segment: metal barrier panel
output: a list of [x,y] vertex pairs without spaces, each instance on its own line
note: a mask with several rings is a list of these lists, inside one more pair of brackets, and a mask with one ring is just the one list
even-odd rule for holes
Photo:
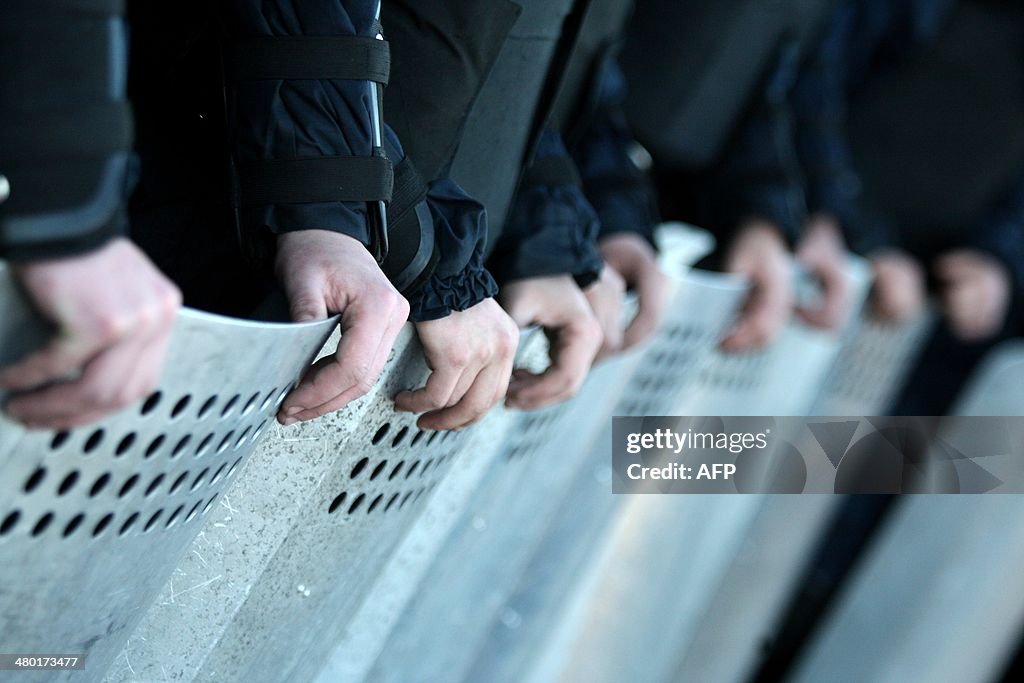
[[[576,590],[579,577],[587,568],[625,499],[609,494],[611,425],[605,422],[565,496],[562,506],[553,517],[542,540],[498,615],[465,680],[474,681],[521,681],[526,674],[526,666],[534,662]],[[674,277],[675,291],[663,326],[645,350],[632,377],[622,379],[623,386],[613,414],[673,414],[700,368],[707,363],[724,330],[731,324],[745,291],[745,286],[735,277],[690,270],[688,265],[702,257],[712,246],[709,235],[678,225],[659,232],[662,267]]]
[[593,555],[622,501],[621,497],[609,495],[611,469],[608,463],[609,454],[602,439],[582,464],[559,503],[559,507],[544,532],[543,538],[505,600],[497,609],[495,618],[487,627],[487,634],[463,680],[493,683],[522,683],[530,666],[543,654],[550,636],[577,586],[580,577],[586,574]]
[[[700,619],[675,650],[677,661],[673,675],[665,679],[677,681],[714,681],[718,683],[742,683],[751,679],[763,655],[764,644],[775,640],[784,617],[811,555],[815,550],[833,514],[841,505],[842,497],[825,495],[775,495],[768,498],[745,536],[743,543],[716,587]],[[678,590],[678,585],[661,587],[667,591]]]
[[845,340],[836,363],[825,382],[823,392],[815,406],[815,415],[885,415],[890,408],[935,324],[935,314],[928,310],[903,325],[884,325],[874,321],[866,314],[860,318]]
[[[838,499],[828,496],[774,496],[765,501],[719,581],[699,586],[708,601],[689,628],[683,628],[675,645],[670,639],[672,634],[650,631],[652,648],[629,653],[617,651],[608,655],[648,659],[659,656],[658,669],[667,672],[675,665],[676,675],[661,680],[745,682],[760,655],[761,644],[771,637],[804,566],[806,554],[816,542]],[[587,521],[600,513],[593,508],[607,503],[608,474],[605,454],[602,460],[593,464],[593,477],[578,477],[574,495],[568,496],[544,545],[504,609],[468,680],[492,683],[519,683],[530,680],[541,681],[552,674],[553,663],[561,661],[557,653],[547,653],[553,633],[562,633],[559,646],[572,634],[577,635],[587,624],[572,620],[589,600],[601,601],[605,598],[592,590],[597,577],[586,579],[601,554],[593,550],[606,535],[606,528]],[[653,591],[660,601],[648,606],[650,612],[638,616],[627,607],[616,618],[613,628],[625,633],[643,629],[648,618],[657,627],[663,626],[664,612],[676,610],[683,589],[674,575],[661,584],[638,567],[629,569],[636,591]],[[666,533],[658,553],[670,552],[667,547],[690,539]],[[629,498],[615,497],[619,503]],[[576,604],[575,612],[567,607]]]
[[1024,340],[1012,340],[1003,343],[991,351],[966,385],[951,412],[952,415],[977,416],[1024,415],[1024,393],[1020,390],[1024,382]]
[[[558,627],[550,634],[547,646],[523,682],[584,681],[618,683],[625,681],[664,681],[671,670],[676,652],[673,645],[684,640],[686,632],[695,629],[712,591],[737,551],[761,507],[763,497],[643,495],[629,497],[586,574],[579,578],[579,586]],[[659,591],[651,587],[667,587]]]
[[1019,496],[909,496],[876,541],[813,640],[791,678],[792,683],[844,682],[903,683],[908,680],[933,683],[983,683],[996,680],[1018,641],[1024,614],[1024,505]]
[[[334,326],[333,320],[304,326],[258,324],[183,311],[159,393],[97,425],[64,433],[28,432],[0,417],[0,627],[13,648],[24,651],[88,650],[88,671],[73,680],[98,680],[123,646],[105,681],[374,681],[453,681],[646,680],[697,667],[713,680],[736,680],[755,654],[746,648],[729,659],[703,656],[715,634],[764,634],[777,610],[768,600],[739,611],[736,602],[762,566],[773,568],[766,581],[783,593],[799,556],[823,518],[816,503],[762,505],[759,498],[696,503],[693,496],[610,496],[610,415],[806,413],[837,405],[864,406],[889,392],[928,325],[890,332],[862,322],[847,340],[793,326],[765,353],[728,358],[715,350],[746,292],[741,279],[688,269],[711,246],[707,235],[679,225],[661,232],[664,267],[674,276],[675,289],[665,325],[647,347],[597,366],[576,400],[524,415],[498,408],[475,427],[458,433],[424,433],[414,426],[415,416],[394,412],[391,398],[399,390],[422,383],[427,371],[411,325],[404,329],[378,387],[341,413],[283,430],[272,420],[276,407]],[[18,355],[46,337],[0,268],[0,361]],[[988,396],[1012,397],[1024,350],[1010,346],[983,370],[960,410],[989,411]],[[796,507],[805,510],[787,546],[757,548],[752,530],[777,523]],[[637,663],[616,655],[658,633],[677,645],[671,654]],[[708,559],[684,570],[703,595],[673,596],[669,569],[690,563],[695,552]],[[654,586],[641,600],[627,601],[626,570],[653,563],[653,574],[631,578]],[[531,334],[519,360],[536,365],[544,354],[541,334]],[[696,531],[694,518],[721,531],[717,546]],[[657,529],[667,538],[673,514],[686,531],[658,546]],[[859,301],[867,291],[854,262],[851,274]],[[34,680],[71,680],[47,674]]]
[[[1024,442],[1013,427],[995,424],[988,430],[980,420],[982,426],[973,430],[957,429],[948,425],[940,432],[943,441],[950,446],[968,452],[977,452],[980,447],[990,454],[976,462],[977,468],[969,468],[967,463],[951,463],[953,472],[946,468],[933,468],[929,473],[936,490],[950,492],[958,491],[963,477],[980,477],[989,491],[998,494],[1012,489],[1005,482],[1018,481],[1024,458]],[[1020,390],[1024,382],[1024,340],[1016,339],[1003,342],[992,349],[967,383],[950,412],[956,416],[996,417],[1024,415],[1024,393]]]
[[[193,680],[211,651],[219,645],[222,634],[292,528],[308,513],[303,505],[330,466],[338,445],[346,440],[369,402],[362,400],[349,405],[345,420],[338,415],[284,429],[274,421],[268,428],[269,436],[258,448],[211,520],[196,538],[155,601],[132,634],[105,680],[109,682],[162,680],[166,675],[174,680]],[[340,336],[335,332],[324,351],[335,350]],[[315,442],[320,448],[309,448]]]
[[[611,424],[605,421],[564,498],[565,502],[553,517],[544,538],[494,622],[466,680],[497,681],[519,681],[525,664],[533,661],[575,591],[579,575],[586,572],[588,564],[626,498],[609,494],[612,474],[610,466]],[[679,268],[678,252],[663,243],[663,267],[676,275],[675,292],[662,329],[645,350],[631,379],[624,380],[613,414],[658,415],[675,413],[701,367],[709,361],[720,337],[732,321],[746,291],[741,281],[734,277]],[[683,247],[687,260],[697,260],[702,253],[691,244]]]
[[685,409],[699,372],[706,368],[716,355],[715,350],[724,333],[735,318],[746,290],[743,280],[730,276],[691,269],[678,279],[674,296],[662,327],[648,349],[615,410],[616,415],[651,415],[672,414]]
[[[542,453],[538,442],[511,438],[471,499],[459,521],[424,577],[420,588],[404,610],[370,670],[362,681],[407,683],[460,680],[497,609],[545,527],[586,452],[580,445],[595,426],[594,415],[608,415],[615,397],[597,389],[610,386],[601,377],[615,368],[611,364],[595,371],[583,389],[592,400],[568,403],[572,407],[554,413],[551,409],[522,416],[509,434],[525,434],[528,428],[543,430],[556,422],[569,427],[555,433]],[[453,634],[459,634],[457,647],[452,641]]]
[[[373,663],[408,603],[420,589],[429,568],[475,494],[503,451],[492,446],[504,443],[509,430],[518,419],[517,414],[499,406],[493,410],[501,415],[500,419],[489,419],[490,428],[481,435],[488,441],[488,447],[476,450],[462,468],[450,474],[442,487],[430,499],[422,514],[405,537],[369,591],[346,631],[335,645],[317,679],[326,683],[361,680]],[[523,332],[517,366],[541,372],[548,363],[548,348],[545,336],[537,329]]]
[[[20,673],[22,681],[99,680],[210,514],[270,424],[279,404],[336,324],[333,320],[303,325],[256,324],[185,310],[179,315],[159,390],[146,399],[96,424],[67,431],[26,431],[0,415],[0,596],[0,628],[8,652],[78,652],[87,654],[86,672]],[[29,315],[8,288],[4,276],[5,331],[10,320],[25,320]]]
[[[637,391],[647,397],[650,406],[670,405],[657,399],[663,395],[674,396],[680,387],[669,389],[638,388],[628,380],[638,365],[644,364],[659,344],[681,348],[677,356],[660,360],[659,372],[678,378],[681,387],[697,353],[693,347],[708,349],[707,340],[721,332],[720,327],[705,334],[693,334],[684,339],[677,336],[664,343],[665,332],[642,353],[633,353],[597,366],[576,399],[560,406],[522,415],[519,424],[513,427],[503,457],[482,485],[472,505],[430,571],[421,590],[407,610],[365,680],[425,681],[458,680],[473,662],[475,643],[482,643],[490,624],[501,618],[500,609],[535,547],[540,543],[567,490],[589,466],[595,435],[603,431],[620,395]],[[718,296],[696,297],[680,285],[670,317],[677,322],[691,314],[690,302],[716,307],[722,321],[728,321],[743,289],[739,287],[711,287]],[[700,256],[708,241],[703,233],[676,233],[678,247],[665,250],[677,270]],[[461,634],[460,648],[452,649],[439,641],[455,629]]]
[[[391,397],[401,389],[421,384],[428,373],[410,325],[401,334],[380,382],[371,393],[346,410],[296,429],[283,431],[260,467],[250,467],[245,474],[255,495],[233,499],[212,521],[218,541],[210,544],[209,534],[193,547],[191,583],[198,587],[184,611],[177,596],[180,586],[169,582],[157,607],[131,641],[111,681],[135,681],[142,654],[149,673],[173,666],[182,680],[249,681],[312,680],[405,534],[417,522],[431,496],[446,489],[450,474],[468,467],[467,458],[482,457],[500,445],[490,440],[506,416],[498,410],[474,427],[458,432],[425,432],[415,428],[416,415],[394,412]],[[277,501],[283,507],[266,506],[266,496],[275,494],[275,480],[300,482]],[[272,535],[250,534],[254,520],[259,528],[273,525]],[[209,615],[209,605],[218,605],[213,623],[195,617]],[[183,638],[189,649],[179,650]]]

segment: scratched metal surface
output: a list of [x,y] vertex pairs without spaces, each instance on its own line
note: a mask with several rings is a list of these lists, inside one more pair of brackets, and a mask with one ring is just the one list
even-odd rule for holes
[[[217,507],[115,663],[106,681],[160,680],[165,673],[174,680],[229,681],[308,680],[318,671],[410,530],[416,526],[434,498],[457,499],[464,473],[499,446],[506,414],[498,410],[473,427],[459,432],[423,432],[414,426],[416,415],[395,412],[391,398],[402,388],[421,385],[428,373],[411,325],[399,337],[380,382],[368,395],[339,412],[297,427],[277,428],[243,473],[239,484]],[[524,333],[519,363],[527,363],[538,336],[531,330]]]
[[[335,324],[334,320],[302,325],[257,324],[184,309],[179,316],[159,390],[148,398],[96,424],[64,432],[27,431],[0,415],[0,627],[5,649],[14,652],[86,652],[87,672],[19,673],[20,681],[98,680],[217,503],[264,434],[280,400],[320,348]],[[6,358],[16,357],[40,341],[24,336],[25,324],[34,318],[0,269],[0,297],[5,315],[0,327]]]

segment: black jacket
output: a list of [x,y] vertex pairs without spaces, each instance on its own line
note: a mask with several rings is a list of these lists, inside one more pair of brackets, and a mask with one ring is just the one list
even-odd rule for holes
[[[370,81],[342,78],[232,78],[229,65],[226,90],[221,81],[221,60],[230,65],[234,46],[262,37],[357,36],[372,39],[378,31],[373,0],[224,0],[220,11],[214,4],[188,0],[175,3],[131,2],[128,16],[133,42],[131,99],[138,115],[137,153],[142,162],[141,183],[132,201],[133,235],[162,267],[183,284],[187,301],[237,308],[219,296],[226,289],[247,290],[251,286],[236,240],[257,256],[280,233],[314,228],[338,231],[373,247],[366,201],[233,201],[248,196],[249,177],[237,170],[261,163],[343,156],[373,156]],[[0,247],[4,256],[34,258],[89,249],[126,230],[125,195],[131,180],[130,115],[114,149],[77,166],[37,159],[7,161],[8,137],[25,127],[33,138],[18,147],[45,149],[58,131],[98,102],[124,103],[128,52],[123,30],[72,44],[69,36],[83,33],[81,16],[57,8],[48,13],[21,1],[2,7],[4,100],[0,102],[0,121],[11,122],[0,136],[0,172],[11,178],[12,198],[1,207]],[[426,319],[471,306],[494,292],[495,285],[481,265],[484,236],[483,209],[452,183],[442,179],[424,190],[436,242],[428,271],[408,294],[415,319]],[[67,80],[78,74],[70,64],[81,55],[104,66],[76,87]],[[392,166],[404,157],[396,136],[384,131]],[[89,211],[90,222],[65,210],[75,202],[89,208],[103,200],[102,210]],[[56,37],[68,41],[65,61],[49,58]],[[33,191],[33,184],[48,188],[68,176],[68,193]],[[101,17],[90,23],[109,26],[109,17]],[[250,59],[243,52],[237,60],[246,65]],[[99,56],[116,55],[112,65]],[[229,156],[236,173],[226,171]]]

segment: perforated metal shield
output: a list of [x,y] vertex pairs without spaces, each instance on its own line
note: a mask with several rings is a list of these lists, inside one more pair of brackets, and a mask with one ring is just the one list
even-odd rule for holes
[[[691,266],[712,250],[715,243],[709,233],[681,223],[667,223],[657,227],[660,266],[672,281],[673,290],[662,326],[653,339],[640,347],[598,364],[574,398],[549,408],[523,413],[512,430],[505,451],[509,460],[551,451],[557,437],[569,427],[575,431],[574,443],[582,448],[606,425],[601,423],[610,408],[616,415],[626,413],[657,414],[674,406],[672,399],[685,389],[688,376],[707,353],[724,326],[734,315],[743,287],[737,278],[697,273]],[[589,417],[590,431],[581,434],[579,422],[568,425],[565,418],[575,411]],[[637,312],[638,301],[630,294],[625,305],[624,319],[631,319]],[[693,314],[697,306],[705,313],[702,317]]]
[[1018,646],[1021,617],[1024,607],[1024,508],[1018,495],[969,496],[910,496],[895,510],[860,561],[787,679],[797,683],[858,683],[862,681],[926,681],[940,683],[1002,680],[1007,662]]
[[[260,681],[273,671],[273,680],[311,680],[341,637],[373,585],[433,496],[444,496],[451,476],[472,465],[469,461],[500,447],[504,414],[498,410],[473,427],[457,432],[426,432],[415,427],[416,415],[394,411],[393,396],[403,389],[422,385],[428,372],[410,324],[401,333],[378,385],[366,396],[340,412],[296,428],[280,429],[262,449],[254,466],[244,472],[231,499],[216,509],[209,528],[194,542],[173,583],[168,582],[107,681],[134,681],[139,670],[158,679],[166,652],[176,652],[171,672],[185,680]],[[535,336],[526,332],[521,362]],[[180,597],[181,585],[195,589]],[[264,531],[253,538],[252,524]]]
[[1024,395],[1020,389],[1024,381],[1024,341],[1015,340],[1004,342],[991,351],[965,386],[952,411],[953,415],[1024,415]]
[[[502,619],[505,602],[516,588],[519,579],[557,515],[566,495],[581,477],[591,477],[596,444],[610,427],[610,418],[618,401],[635,389],[629,380],[647,360],[652,345],[596,365],[576,398],[554,407],[519,414],[510,430],[502,453],[466,506],[462,516],[424,576],[421,589],[410,599],[381,648],[375,667],[363,667],[352,680],[396,681],[460,680],[473,665],[475,652],[486,642],[489,625]],[[711,246],[706,233],[679,227],[662,232],[670,241],[665,250],[667,269],[677,278],[682,278],[691,264]],[[682,353],[678,357],[662,359],[660,372],[675,370],[682,390],[691,360]],[[679,289],[669,316],[685,317],[691,300]],[[608,514],[596,514],[581,521],[581,533],[592,533],[588,523],[600,526],[607,522]],[[353,671],[337,661],[321,675],[320,682],[331,680],[328,672]],[[462,633],[459,649],[446,646],[450,632]],[[342,647],[334,655],[336,660],[354,654]],[[723,321],[731,315],[731,308],[723,302]]]
[[934,312],[926,311],[909,322],[897,325],[884,325],[865,317],[860,319],[845,341],[836,363],[824,384],[824,390],[816,407],[816,413],[820,415],[879,415],[886,414],[934,326],[936,319]]
[[699,373],[711,363],[718,343],[734,319],[745,294],[746,286],[738,277],[693,270],[681,275],[661,330],[652,342],[635,374],[624,388],[615,415],[673,415],[684,409]]
[[[518,416],[505,448],[467,503],[457,524],[424,575],[422,583],[397,620],[374,665],[362,679],[379,683],[418,681],[460,680],[491,622],[544,533],[565,492],[590,450],[586,446],[611,410],[616,394],[595,390],[605,385],[601,377],[616,373],[614,366],[596,369],[582,389],[588,400],[568,402],[566,409],[541,411]],[[459,647],[452,647],[452,633],[458,633]]]
[[[209,513],[263,435],[281,400],[328,336],[335,321],[298,325],[256,324],[183,309],[179,316],[158,392],[95,425],[66,431],[28,431],[0,416],[0,592],[0,630],[6,651],[87,653],[87,672],[18,674],[22,681],[98,680],[206,520]],[[4,340],[17,336],[8,325],[33,317],[4,277],[0,290],[6,316],[0,323]]]
[[[798,322],[789,322],[770,346],[740,355],[716,351],[712,360],[702,369],[697,381],[688,393],[680,410],[681,414],[700,415],[803,415],[812,410],[822,383],[834,365],[841,351],[844,329],[825,331],[813,329]],[[870,272],[862,258],[850,257],[846,274],[852,311],[859,311],[870,284]],[[798,289],[814,288],[810,283],[803,283],[800,277]]]

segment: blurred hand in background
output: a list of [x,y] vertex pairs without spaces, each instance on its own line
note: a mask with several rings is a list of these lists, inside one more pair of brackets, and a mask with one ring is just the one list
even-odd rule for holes
[[661,324],[669,301],[670,291],[670,279],[661,269],[655,252],[648,242],[639,235],[628,233],[617,233],[601,239],[599,243],[599,250],[606,263],[621,276],[626,289],[634,292],[638,300],[637,314],[621,334],[620,350],[627,350],[649,339]]
[[880,322],[895,324],[905,322],[920,314],[924,307],[926,299],[926,282],[924,270],[914,258],[900,250],[888,249],[876,252],[869,257],[874,277],[871,295],[871,309],[873,314]]
[[626,286],[622,276],[606,263],[602,269],[599,279],[583,290],[590,307],[602,330],[602,343],[596,357],[595,362],[621,351],[623,343],[623,312]]
[[817,214],[810,218],[796,251],[796,258],[815,278],[821,289],[820,303],[814,308],[803,306],[797,308],[797,315],[810,326],[835,331],[844,325],[851,313],[849,283],[846,276],[848,259],[846,247],[836,220],[829,215]]
[[761,220],[750,220],[740,227],[728,250],[725,262],[725,271],[749,278],[751,288],[738,319],[722,343],[723,349],[733,352],[747,352],[763,347],[775,339],[790,316],[793,302],[793,275],[792,258],[781,235],[772,223]]
[[1012,290],[1011,277],[1007,269],[995,258],[976,250],[958,249],[947,253],[938,258],[933,265],[934,272],[941,285],[941,299],[944,313],[953,332],[964,341],[980,341],[993,337],[1001,330],[1010,305]]
[[0,388],[17,393],[4,405],[8,415],[32,428],[66,429],[93,422],[150,394],[157,388],[181,297],[180,292],[129,239],[120,237],[85,255],[13,265],[14,276],[40,313],[57,326],[56,336],[49,344],[11,366],[0,369]]

